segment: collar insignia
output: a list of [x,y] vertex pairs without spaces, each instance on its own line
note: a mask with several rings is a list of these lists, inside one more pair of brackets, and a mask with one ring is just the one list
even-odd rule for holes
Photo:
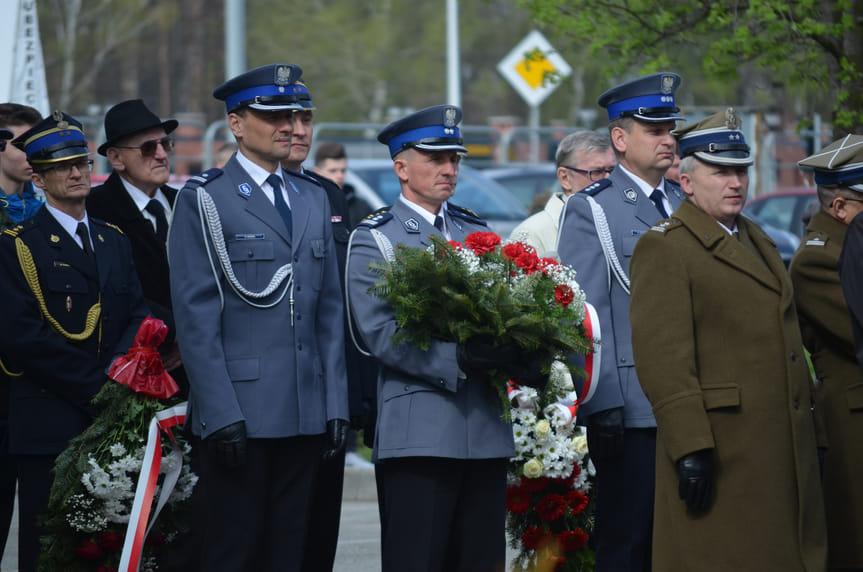
[[414,218],[412,217],[405,221],[404,225],[408,232],[413,233],[419,233],[419,222]]
[[53,243],[59,243],[60,241],[60,237],[54,234],[51,234],[50,237],[50,241]]
[[247,183],[242,183],[242,184],[238,186],[238,189],[241,194],[246,197],[250,197],[252,190],[251,186]]

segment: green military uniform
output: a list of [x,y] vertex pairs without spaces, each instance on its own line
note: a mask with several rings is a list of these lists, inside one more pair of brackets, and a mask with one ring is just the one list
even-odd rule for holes
[[[817,392],[819,407],[823,414],[829,445],[824,455],[823,484],[828,531],[829,569],[863,569],[863,490],[858,481],[863,469],[863,375],[855,355],[855,344],[851,318],[840,278],[839,262],[848,229],[846,223],[821,210],[813,215],[804,238],[791,262],[790,271],[804,344],[809,351],[818,381]],[[863,175],[863,136],[849,135],[800,162],[801,166],[814,168],[816,183],[826,186],[822,192],[835,192],[847,201],[856,201],[862,197],[858,179]]]
[[[694,159],[709,166],[692,163],[680,177],[689,199],[679,206],[669,221],[660,222],[638,240],[630,264],[632,297],[630,311],[635,367],[642,387],[653,408],[657,424],[656,481],[653,554],[653,570],[660,572],[756,571],[817,572],[825,570],[827,558],[826,527],[816,451],[818,442],[813,411],[814,391],[804,353],[790,280],[773,241],[754,223],[736,214],[729,229],[705,210],[705,194],[727,190],[716,185],[737,176],[748,167],[742,132],[732,127],[724,129],[707,124],[682,136],[675,132],[683,162]],[[706,506],[680,497],[693,480],[677,463],[684,457],[691,467],[698,463],[711,492]],[[738,229],[739,240],[729,232]]]
[[824,460],[823,484],[827,517],[830,567],[861,568],[863,564],[863,490],[859,483],[859,475],[863,474],[863,376],[855,357],[852,330],[847,306],[839,278],[837,265],[847,227],[824,212],[817,212],[807,227],[807,232],[791,263],[790,270],[804,344],[810,352],[819,383],[817,387],[818,403],[823,415],[829,444]]

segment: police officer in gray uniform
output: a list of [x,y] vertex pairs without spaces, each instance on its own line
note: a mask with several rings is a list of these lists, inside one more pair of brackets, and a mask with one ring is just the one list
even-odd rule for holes
[[311,494],[321,458],[335,456],[343,449],[349,417],[344,357],[343,303],[327,198],[317,181],[298,173],[284,171],[279,164],[290,155],[293,113],[309,95],[300,79],[302,70],[293,64],[273,64],[248,71],[217,88],[213,95],[226,103],[229,126],[240,148],[221,170],[214,169],[192,179],[178,194],[168,242],[172,293],[179,345],[190,382],[190,427],[201,440],[201,481],[205,524],[202,571],[299,570],[311,504]]
[[423,109],[389,125],[377,138],[388,145],[401,186],[401,194],[394,205],[369,216],[352,234],[348,257],[348,302],[360,343],[379,361],[378,410],[374,449],[382,528],[383,571],[387,572],[422,571],[481,571],[505,569],[505,495],[507,458],[514,455],[513,434],[482,376],[492,363],[515,372],[522,359],[518,351],[502,350],[489,342],[473,340],[463,345],[435,340],[426,351],[408,343],[394,345],[391,339],[397,328],[391,305],[368,292],[381,275],[369,266],[386,262],[397,244],[423,248],[430,244],[429,235],[436,234],[458,242],[474,231],[487,231],[485,223],[472,212],[447,202],[455,190],[460,159],[466,151],[458,129],[462,110],[446,104]]
[[629,261],[637,239],[655,223],[672,213],[684,198],[679,185],[663,177],[673,161],[675,141],[671,133],[680,117],[673,97],[681,78],[673,73],[655,73],[620,85],[602,94],[597,103],[608,110],[610,135],[619,163],[610,176],[571,196],[563,210],[557,246],[561,261],[575,269],[588,302],[596,308],[602,332],[603,356],[596,392],[591,401],[580,409],[579,415],[587,419],[589,451],[596,467],[598,484],[597,572],[650,570],[654,488],[655,422],[651,407],[640,386],[634,368],[629,317]]

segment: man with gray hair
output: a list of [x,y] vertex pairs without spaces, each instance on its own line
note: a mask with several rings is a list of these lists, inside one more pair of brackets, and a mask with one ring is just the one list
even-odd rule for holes
[[585,130],[570,134],[560,141],[555,157],[559,189],[554,190],[542,210],[529,217],[514,229],[510,237],[510,241],[519,241],[533,246],[540,255],[554,251],[558,232],[560,215],[567,199],[571,194],[588,186],[593,182],[608,177],[617,163],[608,134]]

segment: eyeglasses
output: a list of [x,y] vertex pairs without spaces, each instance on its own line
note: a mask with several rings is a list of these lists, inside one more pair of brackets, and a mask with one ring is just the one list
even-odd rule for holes
[[91,171],[94,163],[93,160],[87,159],[84,160],[63,162],[59,164],[48,167],[42,170],[43,174],[54,170],[60,177],[66,177],[70,174],[73,167],[77,168],[81,174],[88,173]]
[[163,137],[165,138],[146,141],[139,146],[115,146],[116,148],[123,149],[139,149],[143,157],[151,157],[155,155],[158,145],[162,146],[166,153],[169,153],[173,150],[174,144],[173,140],[169,137]]
[[0,140],[0,152],[4,152],[6,150],[7,144],[7,140],[3,139],[5,140]]
[[592,181],[596,181],[605,178],[611,174],[614,168],[605,168],[590,170],[585,170],[572,167],[564,165],[561,165],[563,168],[585,175]]

